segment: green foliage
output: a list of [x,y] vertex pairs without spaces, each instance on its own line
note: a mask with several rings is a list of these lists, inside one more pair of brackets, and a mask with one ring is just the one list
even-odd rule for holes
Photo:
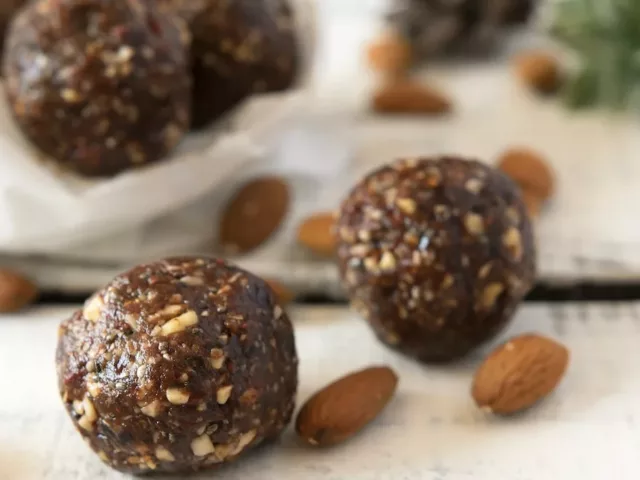
[[551,31],[554,36],[577,54],[581,66],[571,77],[565,90],[567,105],[579,108],[603,106],[616,110],[631,108],[640,96],[640,0],[559,0],[555,6],[554,18]]

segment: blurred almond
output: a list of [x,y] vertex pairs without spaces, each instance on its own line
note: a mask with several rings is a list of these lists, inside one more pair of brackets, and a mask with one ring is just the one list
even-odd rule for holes
[[396,390],[398,379],[394,371],[387,367],[372,367],[341,378],[316,393],[303,405],[296,419],[296,431],[301,439],[309,445],[323,447],[335,445],[348,439],[360,431],[379,415],[392,398]]
[[317,213],[308,217],[303,220],[298,229],[297,237],[298,243],[320,256],[327,257],[334,257],[336,246],[336,240],[332,230],[335,220],[333,213],[327,212],[321,213]]
[[559,62],[552,55],[542,52],[531,51],[519,55],[515,60],[515,70],[517,75],[525,85],[539,93],[546,94],[553,93],[558,90],[562,82],[562,77]]
[[273,279],[264,279],[265,281],[274,292],[277,298],[280,305],[286,305],[292,302],[295,297],[294,293],[281,283]]
[[30,280],[18,273],[7,269],[0,269],[0,313],[9,313],[18,311],[34,302],[38,295],[38,289]]
[[258,247],[268,240],[278,229],[286,216],[290,201],[289,188],[286,182],[281,178],[268,176],[255,179],[244,185],[238,190],[223,210],[219,232],[219,241],[226,253],[231,254],[248,252]]
[[498,168],[511,178],[520,188],[530,196],[537,197],[541,203],[547,200],[553,195],[555,188],[555,182],[554,175],[546,160],[539,154],[530,149],[522,148],[511,148],[502,154],[498,162]]
[[409,79],[393,79],[383,85],[374,93],[373,102],[373,110],[382,114],[407,114],[440,115],[448,113],[453,109],[450,100],[443,94],[437,90],[431,87]]
[[389,75],[402,75],[410,68],[412,55],[410,45],[403,38],[396,34],[392,33],[385,33],[369,45],[367,51],[367,59],[371,68],[377,72]]

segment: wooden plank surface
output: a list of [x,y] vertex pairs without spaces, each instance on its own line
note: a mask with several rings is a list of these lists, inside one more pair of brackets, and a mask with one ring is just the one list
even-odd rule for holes
[[[299,403],[335,377],[370,364],[389,364],[400,374],[399,392],[382,416],[361,435],[344,445],[327,451],[310,450],[299,445],[289,428],[278,444],[267,446],[219,472],[222,479],[396,480],[407,479],[469,480],[526,479],[600,480],[606,478],[629,480],[640,478],[640,410],[638,399],[640,395],[640,303],[613,304],[533,305],[524,307],[503,337],[526,331],[537,331],[561,340],[571,349],[572,360],[568,375],[557,392],[536,408],[512,419],[496,420],[477,411],[469,395],[471,376],[482,352],[462,364],[439,368],[422,366],[381,347],[361,320],[343,307],[299,307],[290,309],[296,326],[300,365]],[[21,315],[0,317],[0,479],[5,480],[112,480],[128,478],[104,467],[75,433],[58,397],[53,359],[58,321],[71,313],[69,308],[42,307]],[[218,475],[205,474],[191,478],[214,478]]]

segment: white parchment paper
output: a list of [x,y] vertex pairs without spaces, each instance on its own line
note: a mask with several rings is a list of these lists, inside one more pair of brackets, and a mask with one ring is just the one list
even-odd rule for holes
[[201,242],[211,229],[202,227],[197,234],[177,227],[150,242],[147,233],[153,222],[201,199],[222,184],[234,173],[242,169],[250,162],[264,160],[264,149],[281,132],[294,124],[301,110],[313,62],[316,28],[316,20],[312,0],[295,0],[295,4],[304,58],[305,69],[298,88],[287,92],[252,98],[226,119],[202,132],[189,134],[169,159],[143,169],[130,171],[110,179],[88,180],[60,170],[30,145],[16,126],[4,96],[0,94],[0,155],[2,170],[0,177],[0,251],[10,254],[43,254],[53,256],[71,256],[88,260],[106,258],[113,261],[139,257],[161,251],[170,245],[176,249]]

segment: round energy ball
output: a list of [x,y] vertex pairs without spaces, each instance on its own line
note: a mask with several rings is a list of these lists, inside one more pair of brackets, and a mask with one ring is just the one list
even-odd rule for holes
[[117,277],[60,326],[56,359],[59,387],[64,404],[76,428],[103,461],[117,470],[134,473],[157,472],[185,472],[208,468],[233,460],[258,444],[276,438],[289,422],[293,412],[297,385],[297,359],[291,322],[264,281],[223,261],[204,258],[175,258],[137,267]]
[[382,342],[424,362],[441,362],[457,359],[497,334],[508,322],[517,306],[534,282],[536,258],[531,224],[516,186],[502,173],[478,162],[451,157],[402,160],[371,173],[358,183],[342,204],[337,226],[339,264],[342,278],[353,305],[369,322]]
[[193,91],[193,127],[202,127],[217,119],[252,94],[285,90],[295,82],[300,66],[300,54],[294,19],[294,13],[289,0],[161,0],[160,5],[184,19],[188,23],[193,39],[192,47]]
[[146,0],[38,0],[27,5],[14,19],[8,32],[3,67],[9,104],[18,124],[29,139],[46,154],[65,167],[86,176],[111,176],[127,169],[155,162],[166,156],[177,144],[190,124],[191,83],[189,65],[190,36],[182,20],[160,12],[153,3]]

